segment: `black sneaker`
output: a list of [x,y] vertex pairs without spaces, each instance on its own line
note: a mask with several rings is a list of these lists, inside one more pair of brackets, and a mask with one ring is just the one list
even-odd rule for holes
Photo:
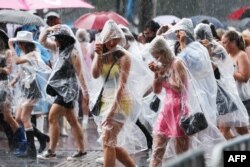
[[66,160],[70,160],[68,161],[73,160],[80,160],[88,153],[86,152],[79,151],[75,153],[71,156],[66,158],[68,159]]
[[45,151],[44,153],[37,156],[38,159],[55,159],[56,158],[56,154],[54,153],[49,149],[50,150]]

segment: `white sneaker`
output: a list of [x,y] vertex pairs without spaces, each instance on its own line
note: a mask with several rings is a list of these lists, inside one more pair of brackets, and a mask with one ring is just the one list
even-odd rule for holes
[[95,162],[99,164],[104,164],[104,157],[100,157],[96,159]]

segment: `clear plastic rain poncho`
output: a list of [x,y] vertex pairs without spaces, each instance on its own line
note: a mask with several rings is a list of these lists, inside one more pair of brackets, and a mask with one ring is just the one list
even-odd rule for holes
[[195,30],[195,37],[198,41],[207,39],[211,45],[211,59],[213,64],[219,69],[220,75],[220,79],[217,79],[218,88],[217,97],[217,106],[219,115],[218,116],[218,126],[227,127],[237,127],[248,126],[249,124],[247,111],[238,94],[236,84],[233,75],[234,71],[233,62],[229,56],[224,48],[217,42],[213,38],[213,36],[209,25],[200,23],[196,26]]
[[[55,51],[56,51],[56,60],[54,66],[53,64],[53,69],[48,81],[46,90],[49,95],[54,96],[58,96],[62,97],[65,103],[74,102],[75,102],[75,107],[79,107],[76,105],[76,101],[78,97],[80,85],[85,87],[87,85],[82,85],[87,83],[86,79],[83,83],[82,79],[80,82],[79,76],[76,75],[75,69],[73,65],[71,60],[72,56],[78,56],[81,64],[81,75],[83,75],[83,78],[88,78],[89,74],[88,70],[86,68],[85,62],[81,52],[80,45],[77,41],[71,29],[66,25],[60,25],[60,28],[54,32],[52,32],[49,36],[61,35],[68,36],[63,40],[66,40],[71,41],[71,45],[68,46],[63,50],[59,52],[59,48],[55,45],[55,42],[47,41],[46,46]],[[83,97],[84,95],[87,92],[83,92]]]
[[[133,73],[138,80],[146,81],[143,86],[144,86],[144,89],[148,87],[148,90],[151,89],[151,84],[153,80],[154,77],[152,71],[148,69],[148,64],[146,64],[143,60],[142,55],[137,42],[128,28],[124,26],[120,25],[119,26],[122,30],[127,40],[127,50],[133,58],[137,60],[132,61],[132,68],[136,70],[136,74],[134,71]],[[154,121],[157,116],[157,112],[152,111],[152,109],[150,109],[150,104],[155,97],[153,91],[147,95],[143,97],[141,105],[141,114],[139,114],[139,119],[142,124],[147,127],[147,129],[151,130],[152,125]]]
[[[140,66],[141,62],[133,57],[137,55],[132,55],[121,46],[124,46],[126,41],[124,35],[122,31],[114,21],[110,20],[105,23],[105,25],[100,35],[100,39],[96,39],[96,42],[100,42],[103,44],[111,40],[111,39],[120,38],[121,40],[119,44],[111,50],[107,51],[102,54],[103,60],[102,59],[101,75],[98,79],[94,79],[90,85],[90,94],[92,106],[95,102],[96,98],[99,94],[102,86],[112,63],[105,63],[105,58],[111,58],[114,56],[121,56],[114,65],[111,70],[110,75],[107,81],[104,86],[104,90],[102,96],[102,103],[100,116],[94,117],[96,122],[98,126],[98,131],[103,135],[105,130],[106,131],[110,130],[110,127],[105,125],[100,125],[105,121],[107,116],[109,113],[113,103],[115,103],[115,98],[117,90],[120,85],[120,76],[123,71],[121,71],[120,59],[125,55],[128,55],[131,61],[130,68],[127,81],[124,86],[124,90],[120,98],[121,99],[118,103],[118,108],[112,118],[116,123],[122,125],[122,128],[117,138],[117,144],[113,137],[108,143],[102,143],[110,146],[114,146],[118,145],[124,147],[131,153],[133,153],[147,149],[147,145],[145,136],[135,123],[141,111],[141,104],[142,96],[145,91],[148,87],[147,75],[141,76],[143,71]],[[96,64],[96,56],[93,63]]]
[[23,53],[20,57],[21,60],[25,59],[25,62],[17,65],[17,78],[18,80],[17,85],[15,88],[14,99],[13,103],[18,107],[22,107],[23,105],[27,106],[28,105],[35,106],[38,98],[40,98],[44,101],[51,102],[52,99],[46,94],[45,87],[46,84],[49,76],[51,72],[51,69],[45,64],[41,58],[40,53],[37,51],[33,51],[26,54]]
[[[163,107],[159,114],[156,122],[154,126],[154,134],[163,135],[170,140],[168,142],[166,151],[166,155],[168,158],[176,154],[175,146],[176,144],[175,140],[180,137],[186,136],[183,130],[180,125],[180,120],[182,116],[187,117],[194,114],[198,112],[204,113],[208,124],[207,128],[201,131],[190,136],[188,136],[189,142],[185,144],[185,148],[188,144],[190,149],[203,148],[206,153],[207,163],[211,156],[211,151],[214,146],[219,143],[225,141],[224,137],[222,135],[214,123],[210,116],[205,113],[210,113],[210,103],[204,99],[203,91],[195,77],[194,78],[192,74],[184,61],[180,58],[174,56],[169,47],[166,41],[161,37],[157,37],[151,42],[150,53],[157,53],[158,50],[162,55],[160,56],[165,56],[172,60],[171,67],[163,74],[162,87],[163,91],[167,94],[163,102]],[[161,145],[157,147],[153,145],[153,155],[157,159],[157,155],[154,155],[154,151],[156,151],[159,149],[164,149],[165,145]],[[174,89],[174,87],[178,87],[181,89]]]
[[208,105],[209,111],[210,112],[205,113],[206,115],[210,117],[212,122],[213,121],[215,125],[216,123],[217,113],[218,113],[216,104],[217,88],[216,80],[215,79],[211,62],[207,49],[198,42],[197,41],[193,41],[194,39],[193,33],[194,35],[194,33],[192,21],[189,19],[184,18],[174,26],[175,31],[181,30],[186,32],[187,37],[186,38],[188,42],[187,46],[181,51],[178,55],[183,61],[192,75],[196,80],[198,84],[201,89],[199,89],[199,94],[202,95],[204,101],[211,105]]

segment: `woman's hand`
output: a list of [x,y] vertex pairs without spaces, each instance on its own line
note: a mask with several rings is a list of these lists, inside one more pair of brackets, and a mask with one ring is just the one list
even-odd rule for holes
[[98,55],[99,59],[100,58],[102,57],[103,49],[103,44],[99,43],[96,43],[95,47],[95,51]]
[[157,64],[155,63],[157,62],[152,61],[152,62],[148,64],[148,66],[151,71],[155,73],[159,71],[160,70]]
[[51,27],[48,27],[47,30],[48,34],[49,33],[59,30],[61,28],[61,24],[58,24]]
[[180,30],[179,32],[180,42],[180,43],[185,44],[186,44],[186,38],[187,36],[185,31]]

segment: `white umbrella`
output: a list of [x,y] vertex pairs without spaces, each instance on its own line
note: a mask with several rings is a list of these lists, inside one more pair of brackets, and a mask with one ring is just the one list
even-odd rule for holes
[[43,26],[45,25],[44,20],[40,17],[30,13],[26,11],[12,10],[0,10],[0,23],[10,23],[24,25],[32,25]]
[[156,17],[153,19],[153,20],[160,24],[161,26],[165,25],[169,25],[175,22],[176,23],[180,21],[180,18],[177,17],[173,15],[161,15]]

